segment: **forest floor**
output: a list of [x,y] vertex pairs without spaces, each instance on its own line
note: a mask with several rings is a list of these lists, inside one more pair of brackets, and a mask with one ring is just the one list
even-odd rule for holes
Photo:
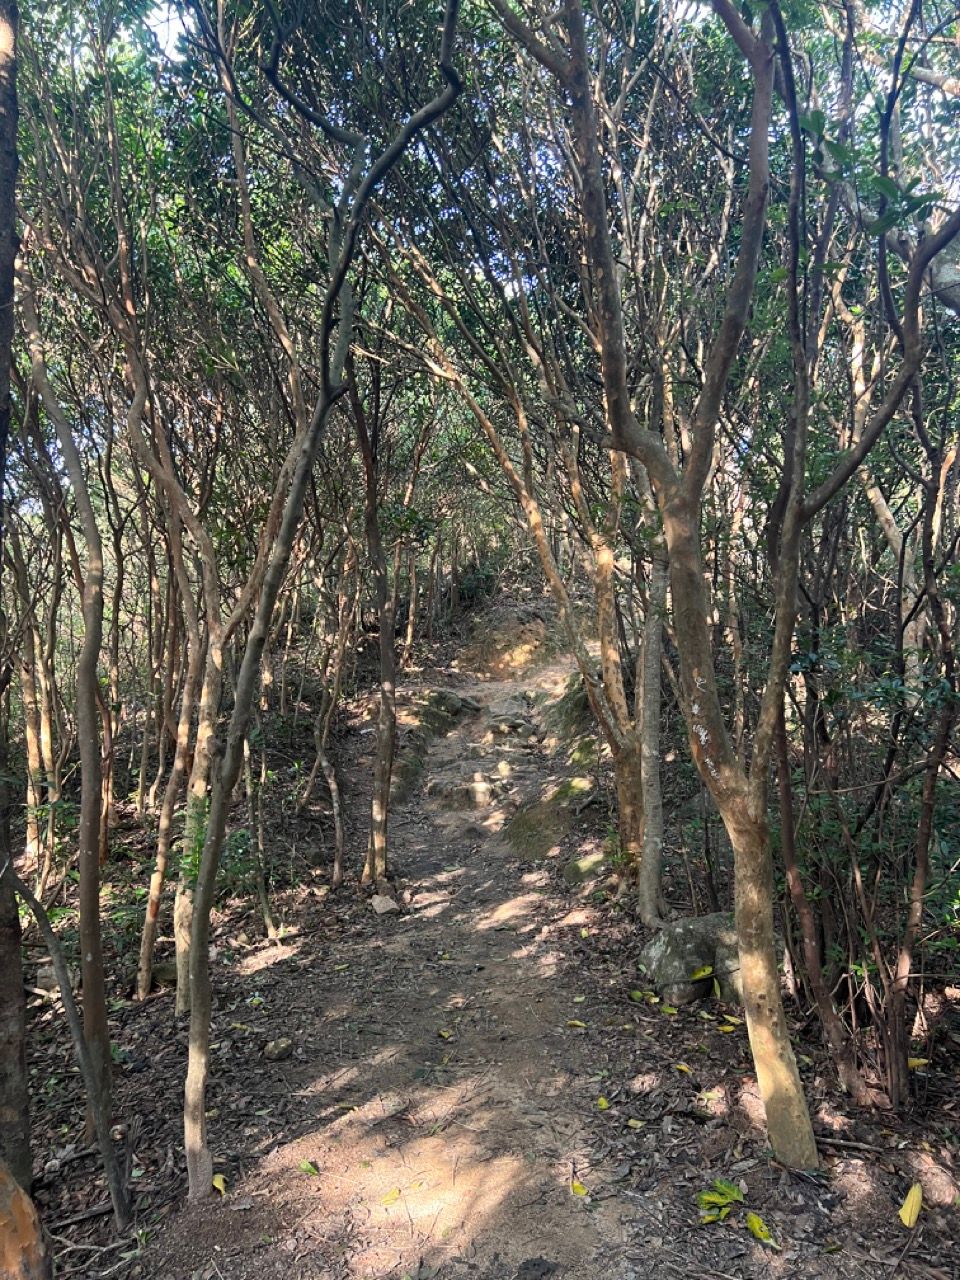
[[[629,994],[645,985],[635,963],[641,939],[629,911],[602,879],[571,886],[561,872],[572,856],[603,850],[603,806],[570,807],[576,822],[520,849],[506,837],[517,806],[536,817],[536,803],[577,773],[542,713],[563,691],[570,666],[545,660],[518,674],[487,678],[461,669],[419,673],[403,691],[402,743],[427,690],[443,688],[468,701],[447,733],[432,737],[408,798],[395,806],[390,828],[396,908],[381,916],[353,886],[331,895],[321,867],[275,904],[287,927],[280,945],[253,936],[252,916],[222,905],[215,922],[216,991],[209,1130],[226,1192],[197,1207],[184,1204],[179,1126],[186,1031],[175,1026],[169,990],[138,1006],[119,997],[112,1008],[118,1049],[116,1095],[138,1207],[138,1231],[119,1242],[111,1237],[95,1160],[75,1139],[81,1096],[55,1007],[37,1015],[49,1032],[33,1067],[49,1084],[38,1129],[42,1166],[37,1196],[59,1251],[58,1276],[143,1277],[152,1280],[432,1280],[633,1280],[640,1277],[958,1277],[959,1210],[955,1201],[956,1103],[947,1090],[936,1106],[936,1122],[852,1116],[833,1091],[819,1048],[805,1044],[804,1075],[826,1164],[821,1174],[797,1177],[775,1165],[766,1147],[744,1028],[735,1011],[712,1000],[671,1013]],[[365,813],[351,782],[369,776],[372,720],[360,718],[344,759],[353,851],[361,849]],[[695,1196],[718,1177],[737,1183],[744,1199],[723,1223],[702,1226]],[[925,1184],[927,1207],[913,1233],[900,1226],[896,1210],[914,1179]],[[745,1227],[748,1210],[761,1215],[776,1245],[759,1243]]]

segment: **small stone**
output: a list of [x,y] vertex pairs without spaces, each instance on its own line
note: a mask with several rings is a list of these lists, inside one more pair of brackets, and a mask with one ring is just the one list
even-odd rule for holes
[[45,992],[56,993],[59,989],[55,970],[52,965],[47,965],[38,969],[35,982],[36,989]]
[[272,1062],[282,1061],[290,1057],[293,1052],[293,1041],[287,1037],[281,1037],[267,1043],[264,1048],[263,1053],[264,1058]]
[[391,912],[398,912],[400,908],[397,902],[391,897],[377,893],[372,896],[370,900],[371,907],[377,915],[384,915]]
[[[640,964],[661,996],[672,1005],[689,1004],[712,993],[714,978],[719,982],[721,999],[731,1003],[742,1003],[739,960],[733,917],[725,912],[678,920],[665,925],[641,951]],[[693,979],[692,974],[708,967],[709,971],[703,978]]]

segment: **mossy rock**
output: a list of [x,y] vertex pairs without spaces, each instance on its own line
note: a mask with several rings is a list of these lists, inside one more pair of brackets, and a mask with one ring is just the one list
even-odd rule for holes
[[595,723],[582,676],[577,671],[567,679],[565,691],[546,712],[546,722],[555,735],[566,741],[576,738],[594,727]]
[[594,790],[594,781],[588,776],[575,776],[567,779],[556,788],[551,798],[558,802],[564,802],[582,800]]
[[425,760],[422,752],[417,752],[405,747],[397,755],[394,762],[391,780],[390,798],[392,803],[398,804],[408,799],[418,785],[424,772]]
[[569,759],[571,764],[582,768],[596,763],[599,747],[598,739],[590,734],[576,740],[569,753]]
[[514,852],[525,861],[538,861],[547,857],[575,827],[576,819],[572,802],[591,788],[590,779],[571,778],[552,790],[548,795],[523,806],[505,826],[504,833]]
[[607,859],[604,851],[597,851],[575,858],[566,863],[563,869],[563,879],[570,887],[576,887],[586,883],[604,873],[607,868]]
[[463,700],[455,691],[444,689],[436,689],[429,693],[426,700],[428,706],[437,710],[441,711],[454,718],[460,715],[464,708]]

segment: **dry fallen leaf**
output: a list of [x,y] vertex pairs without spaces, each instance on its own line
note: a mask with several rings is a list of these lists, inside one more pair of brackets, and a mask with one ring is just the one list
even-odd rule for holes
[[225,1195],[226,1189],[226,1181],[225,1177],[221,1172],[213,1176],[212,1181],[212,1185],[221,1195]]
[[583,1021],[576,1019],[571,1019],[566,1022],[566,1026],[569,1028],[579,1029],[583,1029],[587,1026]]
[[899,1212],[900,1219],[904,1226],[911,1230],[916,1224],[922,1208],[922,1185],[916,1182],[911,1187],[904,1200]]
[[580,1197],[588,1196],[588,1190],[586,1186],[577,1180],[573,1179],[570,1184],[570,1189],[573,1195]]
[[394,1188],[381,1198],[381,1204],[386,1206],[395,1203],[400,1199],[401,1191],[399,1188]]
[[610,1109],[610,1102],[606,1097],[601,1095],[598,1099],[597,1104],[599,1110],[604,1111]]

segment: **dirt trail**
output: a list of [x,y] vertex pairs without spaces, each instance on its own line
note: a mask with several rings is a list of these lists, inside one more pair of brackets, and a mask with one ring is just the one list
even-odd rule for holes
[[592,1279],[633,1280],[644,1245],[630,1201],[598,1193],[609,1180],[596,1165],[584,1117],[592,1068],[588,1046],[574,1026],[583,996],[566,979],[559,949],[566,933],[587,929],[593,912],[554,890],[546,869],[519,861],[498,831],[507,813],[494,798],[467,810],[449,804],[449,778],[520,777],[527,788],[550,768],[532,744],[492,733],[487,709],[532,688],[555,687],[566,672],[547,667],[534,677],[457,689],[484,704],[431,744],[421,792],[394,814],[392,852],[405,904],[329,948],[309,938],[278,960],[263,952],[247,966],[278,1005],[267,978],[279,967],[297,982],[302,1020],[293,1031],[301,1052],[273,1069],[296,1100],[298,1137],[276,1140],[208,1216],[190,1210],[176,1222],[177,1245],[167,1239],[164,1276],[404,1277],[489,1280]]
[[[590,884],[572,891],[557,873],[562,848],[540,840],[535,861],[517,855],[502,831],[517,805],[553,793],[570,772],[536,711],[562,693],[568,667],[542,666],[513,679],[454,685],[464,707],[449,733],[430,740],[414,792],[393,810],[391,847],[399,905],[378,917],[366,896],[328,894],[321,880],[296,898],[297,931],[282,948],[234,942],[227,922],[220,935],[235,964],[219,967],[211,1111],[228,1192],[221,1201],[173,1213],[133,1274],[152,1280],[634,1280],[651,1275],[726,1280],[873,1275],[879,1258],[900,1258],[899,1239],[865,1245],[856,1231],[868,1185],[872,1215],[883,1223],[896,1222],[896,1185],[881,1187],[861,1158],[835,1167],[833,1188],[818,1177],[793,1177],[770,1162],[742,1021],[718,1008],[678,1011],[631,999],[638,936],[630,915],[596,904]],[[737,1179],[745,1200],[728,1224],[701,1226],[695,1197],[718,1176]],[[602,815],[569,830],[561,857],[595,851],[602,842]],[[743,1222],[746,1207],[761,1212],[780,1243],[774,1248],[753,1241]],[[404,690],[409,745],[410,708],[428,702],[429,687]],[[263,1049],[283,1036],[289,1041],[280,1061],[269,1061]],[[353,762],[359,777],[370,770],[367,756]]]

